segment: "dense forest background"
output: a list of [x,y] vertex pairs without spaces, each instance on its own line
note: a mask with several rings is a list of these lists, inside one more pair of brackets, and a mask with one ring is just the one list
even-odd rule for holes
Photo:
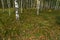
[[[40,8],[60,8],[60,0],[40,0]],[[22,7],[25,8],[36,8],[36,4],[37,6],[36,1],[38,0],[17,0],[20,8],[21,6],[21,1],[22,3]],[[4,7],[7,8],[8,8],[8,2],[10,1],[10,4],[11,8],[15,7],[14,6],[14,0],[9,0],[9,1],[5,0],[3,0]],[[0,8],[2,8],[2,1],[0,0]]]

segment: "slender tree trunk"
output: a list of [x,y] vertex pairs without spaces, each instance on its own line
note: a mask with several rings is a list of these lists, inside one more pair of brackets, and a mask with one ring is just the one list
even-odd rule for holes
[[14,1],[15,5],[15,10],[16,16],[16,20],[19,20],[19,15],[18,8],[19,8],[17,0]]
[[31,9],[32,7],[32,0],[31,1]]
[[39,15],[39,14],[40,2],[41,1],[37,0],[37,15]]
[[22,0],[21,1],[21,14],[23,9],[22,8]]
[[4,2],[5,1],[1,0],[3,11],[4,13]]
[[14,7],[14,0],[13,1],[13,9]]
[[26,7],[28,10],[28,0],[26,0]]
[[11,13],[10,12],[10,0],[7,0],[8,7],[9,11],[9,17]]
[[19,4],[19,9],[21,4],[20,1],[20,0],[18,0]]
[[40,3],[40,10],[42,10],[44,5],[43,4],[43,0],[41,0]]
[[59,5],[59,4],[58,0],[56,2],[56,8],[54,9],[58,9]]

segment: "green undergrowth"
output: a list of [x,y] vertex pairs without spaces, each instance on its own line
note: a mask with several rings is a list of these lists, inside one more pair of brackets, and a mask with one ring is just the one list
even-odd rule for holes
[[[8,9],[5,10],[5,12],[2,12],[2,9],[0,10],[0,40],[4,39],[4,40],[60,40],[60,10],[53,10],[50,13],[49,10],[45,10],[45,11],[44,10],[39,12],[39,15],[37,15],[37,13],[36,13],[36,9],[23,9],[23,13],[21,13],[19,12],[19,15],[20,15],[19,20],[17,20],[15,19],[15,13],[13,9],[10,9],[11,10],[11,15],[9,16],[9,12],[8,12]],[[19,10],[20,11],[20,10]]]

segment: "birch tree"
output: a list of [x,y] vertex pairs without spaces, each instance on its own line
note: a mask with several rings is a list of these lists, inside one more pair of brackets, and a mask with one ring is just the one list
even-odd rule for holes
[[39,12],[40,2],[41,1],[37,0],[37,15],[39,15]]
[[9,17],[11,13],[10,12],[10,0],[7,0],[8,7],[9,11]]
[[4,13],[4,2],[5,1],[1,0],[3,11]]
[[56,0],[56,5],[55,9],[58,9],[59,4],[59,0]]
[[19,8],[17,0],[14,1],[15,5],[15,10],[16,16],[16,20],[19,20],[19,15],[18,8]]

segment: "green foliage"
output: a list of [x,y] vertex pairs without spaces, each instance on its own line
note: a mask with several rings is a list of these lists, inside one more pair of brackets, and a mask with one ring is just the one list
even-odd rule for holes
[[[55,40],[56,36],[58,39],[59,40],[60,38],[60,31],[58,25],[57,26],[57,28],[55,24],[57,23],[54,22],[58,22],[56,21],[60,22],[59,19],[60,21],[60,16],[57,15],[60,15],[60,14],[56,14],[59,12],[55,11],[57,12],[54,11],[50,13],[48,11],[44,12],[46,11],[41,11],[39,15],[37,17],[36,12],[36,10],[34,9],[24,9],[22,14],[20,13],[19,12],[20,18],[20,19],[18,22],[15,18],[15,14],[13,9],[11,9],[11,16],[8,15],[8,10],[7,10],[3,13],[0,9],[0,38],[6,38],[4,39],[8,40],[9,37],[11,40],[23,40],[21,39],[26,40],[34,40],[32,39],[37,40],[35,39],[40,40],[40,36],[42,40],[43,39],[46,40],[43,38],[46,38],[50,40]],[[55,18],[56,16],[56,20]],[[58,37],[58,35],[59,35],[59,36]]]

